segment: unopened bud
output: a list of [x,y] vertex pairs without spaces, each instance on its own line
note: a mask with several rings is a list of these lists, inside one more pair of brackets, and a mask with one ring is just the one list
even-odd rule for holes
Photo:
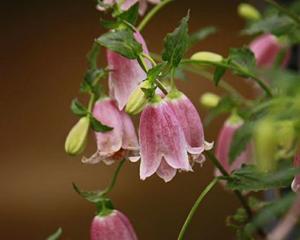
[[86,116],[80,119],[73,127],[69,133],[66,139],[65,146],[65,150],[68,154],[73,155],[79,155],[84,149],[86,145],[87,138],[90,122],[89,118]]
[[202,95],[200,99],[200,103],[204,106],[208,108],[212,108],[217,106],[218,105],[220,101],[220,97],[217,95],[213,93],[207,92]]
[[276,129],[275,125],[273,121],[265,119],[256,124],[256,128],[254,134],[255,148],[256,154],[256,158],[258,169],[262,171],[263,172],[269,172],[275,169],[276,167],[276,159],[275,155],[276,155],[277,144],[276,133]]
[[144,81],[133,91],[129,97],[129,99],[126,106],[125,111],[129,114],[135,115],[141,112],[147,103],[148,101],[148,99],[146,95],[142,89],[150,89],[151,85],[151,84],[148,80]]
[[260,13],[255,7],[249,4],[245,3],[240,3],[238,7],[238,12],[239,16],[247,20],[259,20],[261,18],[261,14]]
[[292,121],[286,120],[278,123],[277,133],[278,143],[279,147],[281,147],[284,153],[290,151],[293,146],[293,145],[295,138],[295,134],[294,125]]
[[217,63],[222,61],[223,60],[223,56],[220,55],[216,53],[204,51],[202,51],[200,52],[194,53],[191,58],[191,60],[202,61],[213,62]]

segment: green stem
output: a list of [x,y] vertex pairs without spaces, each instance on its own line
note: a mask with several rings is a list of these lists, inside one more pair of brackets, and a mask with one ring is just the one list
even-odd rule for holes
[[277,9],[281,12],[285,14],[291,18],[293,20],[299,25],[300,25],[300,18],[296,14],[292,12],[288,9],[284,7],[272,0],[264,0],[268,3]]
[[144,18],[139,25],[137,29],[139,30],[137,31],[142,31],[144,28],[148,23],[157,13],[158,12],[166,5],[172,1],[174,0],[165,0],[163,1],[162,1],[157,5],[153,8],[151,10]]
[[[219,161],[212,152],[213,151],[206,151],[205,153],[207,157],[221,173],[224,176],[228,177],[230,176],[220,163]],[[237,197],[239,200],[241,204],[245,210],[248,216],[248,219],[251,220],[253,215],[252,212],[252,211],[248,204],[246,199],[244,197],[240,191],[236,190],[234,192]]]
[[154,59],[150,56],[148,54],[142,53],[142,56],[149,60],[152,64],[154,66],[156,66],[157,65]]
[[206,187],[201,193],[195,202],[188,215],[183,226],[182,227],[178,237],[178,240],[183,240],[188,227],[189,226],[191,221],[199,206],[202,201],[207,194],[215,185],[218,181],[217,177],[216,179],[215,177]]
[[120,171],[126,160],[127,159],[123,159],[119,164],[115,171],[110,184],[105,190],[101,192],[101,196],[104,196],[108,194],[114,187],[116,183],[117,179],[118,176]]

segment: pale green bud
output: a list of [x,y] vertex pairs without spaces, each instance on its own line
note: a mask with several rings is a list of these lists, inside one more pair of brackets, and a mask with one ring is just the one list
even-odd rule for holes
[[276,157],[277,144],[276,131],[276,126],[273,121],[268,119],[264,119],[257,123],[256,126],[254,133],[254,139],[256,155],[256,160],[259,171],[260,170],[264,172],[269,172],[275,169],[277,164]]
[[222,61],[223,60],[223,56],[220,55],[216,53],[206,51],[202,51],[200,52],[195,53],[191,56],[191,60],[202,61],[213,62],[217,63]]
[[240,3],[238,7],[238,12],[239,16],[247,20],[259,20],[261,18],[261,14],[260,13],[255,7],[249,4],[245,3]]
[[66,139],[65,144],[65,150],[68,154],[73,155],[78,155],[83,152],[84,149],[86,145],[88,132],[90,123],[90,119],[86,116],[80,119],[73,127],[70,131]]
[[220,101],[220,97],[217,95],[213,93],[207,92],[202,95],[200,99],[200,103],[204,106],[208,108],[212,108],[217,106],[218,105]]
[[142,89],[149,89],[151,86],[151,84],[148,80],[144,81],[133,91],[129,97],[125,110],[128,114],[135,115],[141,112],[147,103],[148,101],[148,99],[146,95],[143,91]]
[[283,152],[288,152],[293,146],[294,141],[296,136],[295,135],[294,123],[292,121],[286,120],[278,123],[277,134],[278,141],[278,145],[282,148]]

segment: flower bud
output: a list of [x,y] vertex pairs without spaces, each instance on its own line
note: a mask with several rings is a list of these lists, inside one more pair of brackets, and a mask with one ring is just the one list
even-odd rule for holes
[[238,12],[239,16],[247,20],[259,20],[261,18],[261,14],[260,13],[255,7],[249,4],[245,3],[240,3],[238,7]]
[[276,162],[275,155],[277,147],[276,129],[273,121],[268,119],[265,119],[256,124],[256,128],[254,134],[255,148],[256,154],[256,158],[258,169],[264,172],[268,172],[274,170],[276,166]]
[[65,150],[68,154],[73,155],[79,155],[84,149],[86,145],[87,138],[89,127],[90,122],[89,118],[86,116],[80,119],[73,127],[69,133],[66,139],[65,144]]
[[280,147],[286,152],[288,152],[293,146],[294,141],[295,137],[294,125],[292,121],[286,120],[284,121],[279,122],[277,130],[277,135],[279,147]]
[[204,61],[216,63],[221,62],[223,60],[223,56],[220,55],[216,53],[204,51],[202,51],[200,52],[194,53],[191,58],[191,60],[202,61]]
[[126,106],[125,111],[130,114],[135,115],[141,112],[147,103],[148,101],[147,97],[143,91],[142,88],[149,89],[151,86],[151,84],[148,80],[144,81],[140,84],[137,87],[131,94],[129,97],[129,99]]
[[204,106],[208,108],[212,108],[217,106],[218,105],[220,101],[220,97],[217,95],[213,93],[207,92],[202,95],[200,99],[200,103]]
[[91,235],[90,239],[93,240],[137,240],[137,237],[132,226],[130,222],[126,216],[120,212],[116,210],[112,210],[109,214],[105,215],[101,215],[95,216],[92,222],[91,227],[90,233]]

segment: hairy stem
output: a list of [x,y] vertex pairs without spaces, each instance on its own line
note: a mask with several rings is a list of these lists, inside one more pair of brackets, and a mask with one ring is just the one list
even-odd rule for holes
[[204,198],[208,193],[215,185],[218,181],[217,177],[216,179],[215,177],[206,187],[201,193],[195,202],[188,215],[185,221],[185,222],[182,227],[178,237],[178,240],[183,240],[188,227],[190,224],[192,219],[198,208],[200,204]]

